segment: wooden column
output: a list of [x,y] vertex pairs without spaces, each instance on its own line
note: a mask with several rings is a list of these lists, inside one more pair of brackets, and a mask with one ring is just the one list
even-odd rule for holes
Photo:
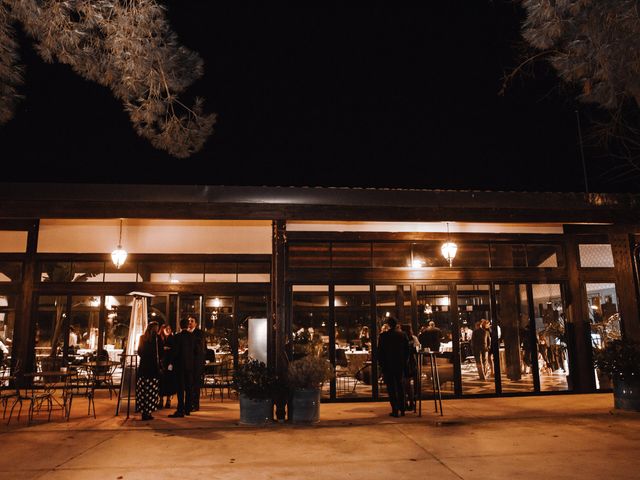
[[21,294],[18,302],[14,330],[13,346],[12,355],[12,370],[15,372],[16,362],[19,362],[19,369],[22,373],[32,371],[35,366],[33,365],[34,355],[34,330],[31,326],[33,314],[33,292],[36,273],[36,258],[39,228],[39,220],[35,219],[30,225],[28,230],[26,256],[23,269],[23,277]]
[[625,233],[615,233],[609,235],[614,261],[616,280],[616,291],[618,298],[618,311],[622,319],[622,326],[625,337],[631,340],[640,341],[640,324],[636,282],[633,265],[633,243],[630,235]]
[[[272,253],[271,276],[271,329],[272,334],[269,339],[274,347],[270,349],[272,364],[279,375],[284,375],[287,367],[287,362],[285,349],[287,336],[285,315],[286,311],[285,273],[286,231],[286,222],[282,220],[273,220],[272,225]],[[285,406],[286,398],[276,399],[276,416],[278,420],[285,420]]]
[[565,298],[567,313],[567,330],[566,334],[568,343],[571,366],[570,385],[576,392],[587,392],[595,389],[595,383],[593,373],[591,343],[589,318],[586,308],[586,300],[580,276],[579,264],[578,241],[576,235],[566,234],[565,251],[569,281],[567,286]]

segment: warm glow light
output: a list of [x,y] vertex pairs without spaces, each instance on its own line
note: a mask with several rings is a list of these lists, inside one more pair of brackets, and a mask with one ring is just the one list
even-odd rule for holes
[[122,247],[122,231],[123,221],[124,220],[120,219],[120,227],[119,240],[117,248],[111,253],[111,257],[113,262],[118,270],[125,262],[128,254]]
[[443,244],[441,248],[441,252],[444,258],[448,260],[450,266],[451,268],[453,260],[455,257],[458,249],[457,244],[451,241],[448,241]]
[[111,253],[111,257],[114,264],[118,269],[125,263],[128,253],[123,249],[121,245],[117,245],[119,246]]
[[213,307],[215,308],[219,308],[221,306],[221,302],[219,298],[215,298],[213,301]]
[[412,262],[412,267],[415,268],[421,268],[424,266],[425,262],[422,260],[418,259],[414,259]]

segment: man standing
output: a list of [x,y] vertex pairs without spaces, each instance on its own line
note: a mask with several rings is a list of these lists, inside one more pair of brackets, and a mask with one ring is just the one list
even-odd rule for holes
[[419,335],[419,340],[422,348],[427,348],[433,352],[438,353],[440,349],[440,345],[442,337],[441,329],[438,328],[433,321],[429,321],[427,328],[422,331]]
[[171,353],[171,362],[168,368],[174,370],[176,378],[178,403],[176,412],[167,416],[174,418],[178,418],[190,414],[192,403],[193,383],[196,349],[194,335],[188,330],[189,322],[188,318],[184,318],[180,320],[181,331],[174,336],[174,341]]
[[191,411],[199,411],[200,390],[202,382],[202,378],[206,357],[206,340],[203,331],[198,326],[196,318],[191,315],[188,319],[189,322],[188,327],[189,331],[193,334],[195,345],[193,388],[192,391],[192,404]]
[[489,367],[488,358],[488,354],[491,344],[490,332],[482,326],[483,319],[476,322],[471,338],[471,344],[473,353],[478,371],[479,379],[484,380],[486,379],[486,374]]
[[400,415],[404,416],[406,407],[405,403],[404,380],[405,373],[410,354],[409,339],[405,333],[397,329],[397,321],[394,317],[389,317],[386,322],[389,326],[388,330],[380,334],[378,344],[378,359],[388,391],[389,399],[392,409],[390,416],[397,417]]

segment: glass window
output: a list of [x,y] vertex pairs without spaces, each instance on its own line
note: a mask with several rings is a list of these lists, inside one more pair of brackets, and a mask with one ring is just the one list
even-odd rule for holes
[[103,282],[104,278],[104,262],[73,262],[72,267],[72,275],[71,282]]
[[200,262],[182,262],[178,263],[174,263],[170,264],[170,278],[168,279],[168,283],[202,283],[204,279],[204,264]]
[[[492,318],[490,300],[490,286],[485,284],[456,285],[458,308],[458,321],[461,328],[460,345],[462,388],[463,394],[472,394],[495,393],[494,377],[495,373],[494,351],[498,349],[492,344],[492,339],[499,338],[500,333]],[[467,345],[466,341],[465,338],[469,338]]]
[[138,263],[128,261],[118,269],[112,262],[105,262],[105,273],[104,282],[135,282],[142,281],[142,279],[138,273]]
[[22,262],[0,262],[0,283],[5,282],[22,282]]
[[449,267],[448,261],[442,255],[441,250],[442,242],[422,242],[413,244],[413,256],[412,265],[414,268],[427,267]]
[[[436,352],[442,393],[453,393],[454,389],[453,364],[453,341],[452,336],[453,326],[452,321],[453,317],[450,308],[449,286],[445,285],[416,285],[417,305],[417,329],[415,333],[423,349],[429,349]],[[430,395],[431,384],[430,369],[426,364],[423,368],[423,375],[429,375],[429,378],[425,378],[422,383],[424,396]]]
[[535,315],[535,324],[538,348],[538,361],[540,372],[540,387],[542,391],[557,391],[568,390],[568,383],[569,367],[567,347],[566,328],[567,323],[561,291],[560,284],[536,284],[532,286]]
[[4,295],[0,295],[0,376],[9,375],[8,371],[10,367],[13,344],[13,336],[15,324],[15,313],[16,309],[15,300],[15,296]]
[[490,245],[491,263],[491,267],[526,267],[527,265],[526,251],[524,245],[520,244],[507,244],[493,243]]
[[271,266],[269,262],[243,262],[238,264],[238,282],[259,283],[270,283],[270,274]]
[[373,243],[373,267],[411,267],[411,243],[399,243],[389,242],[387,243]]
[[86,360],[88,356],[96,353],[98,346],[99,318],[101,299],[99,296],[72,296],[71,314],[68,329],[68,358],[70,363],[81,363]]
[[529,267],[546,268],[551,268],[564,267],[564,258],[562,249],[560,245],[541,245],[529,244],[526,245],[527,259],[527,263]]
[[241,363],[245,361],[248,355],[248,318],[268,318],[268,296],[238,296],[238,311],[236,315],[237,321],[237,345],[239,361]]
[[40,296],[38,300],[38,305],[36,313],[35,332],[35,349],[36,363],[35,367],[46,370],[53,369],[62,365],[62,360],[64,341],[64,336],[67,313],[67,295],[63,296]]
[[495,285],[496,293],[496,307],[497,327],[499,331],[499,363],[502,389],[503,393],[530,392],[534,390],[534,373],[532,367],[534,337],[529,316],[529,308],[526,289],[526,285],[505,284]]
[[40,277],[42,282],[49,282],[58,283],[71,281],[71,262],[41,262],[41,275]]
[[[329,304],[328,287],[324,285],[294,285],[292,290],[291,321],[291,328],[292,358],[296,359],[310,353],[319,355],[329,361],[329,331],[332,327],[329,323]],[[322,396],[328,398],[330,394],[330,385],[326,383],[322,387]]]
[[614,268],[614,263],[612,249],[610,244],[579,244],[580,267],[585,268]]
[[[618,309],[618,301],[615,283],[588,283],[585,285],[587,300],[586,298],[589,326],[590,324],[592,347],[594,352],[603,348],[609,343],[622,338],[621,325],[621,318]],[[600,389],[607,389],[612,388],[611,379],[597,369],[594,371],[596,379],[596,387]]]
[[207,347],[215,350],[215,357],[217,361],[232,359],[234,350],[235,334],[234,313],[233,311],[234,301],[233,297],[206,297],[205,302],[205,315],[203,327],[207,342]]
[[371,243],[360,243],[334,242],[332,245],[332,267],[345,267],[366,268],[371,266]]
[[452,265],[455,268],[468,268],[473,267],[488,268],[490,264],[489,261],[489,247],[487,243],[458,243],[458,248],[456,256],[453,260]]
[[335,290],[334,312],[336,325],[336,359],[335,363],[336,383],[336,397],[372,397],[371,370],[371,329],[370,288],[366,285],[356,285],[352,286],[336,285]]
[[291,268],[326,268],[330,267],[330,244],[327,242],[314,242],[312,243],[302,242],[300,243],[290,243],[288,249],[288,263]]
[[215,263],[207,263],[205,266],[205,282],[216,282],[235,283],[237,280],[237,264],[234,262],[217,262]]
[[129,296],[106,296],[105,301],[106,317],[105,322],[104,347],[107,351],[111,360],[118,361],[124,349],[128,337],[133,297]]

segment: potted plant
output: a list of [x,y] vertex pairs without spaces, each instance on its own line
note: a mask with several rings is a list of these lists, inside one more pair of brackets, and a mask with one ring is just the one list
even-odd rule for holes
[[289,403],[289,420],[295,423],[314,423],[319,421],[320,395],[322,384],[330,379],[333,375],[333,371],[329,362],[323,358],[316,355],[307,355],[302,358],[294,360],[289,364],[287,374],[287,384],[290,390],[291,397]]
[[273,398],[278,387],[277,377],[264,363],[254,359],[251,359],[238,367],[233,374],[233,387],[239,393],[240,409],[240,423],[244,424],[257,425],[265,424],[271,421],[273,416]]
[[595,350],[594,357],[594,366],[613,380],[614,402],[614,407],[625,410],[640,411],[640,344],[626,340],[615,340],[606,344],[604,348]]

